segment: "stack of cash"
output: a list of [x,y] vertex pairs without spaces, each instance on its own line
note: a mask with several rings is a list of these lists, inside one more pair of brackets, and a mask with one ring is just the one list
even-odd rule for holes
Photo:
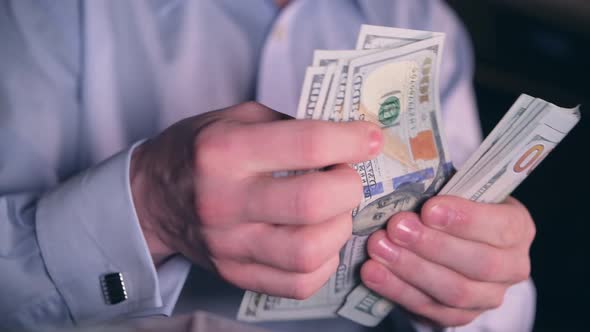
[[359,34],[356,50],[335,51],[319,50],[314,53],[313,65],[307,68],[296,118],[339,122],[361,120],[374,122],[382,128],[385,142],[382,154],[373,160],[353,165],[359,174],[363,184],[363,201],[353,212],[353,234],[340,253],[340,264],[335,273],[317,293],[305,300],[295,300],[246,291],[238,313],[238,320],[251,321],[290,320],[327,318],[340,316],[367,326],[376,326],[392,309],[394,304],[362,286],[358,273],[361,265],[367,260],[366,243],[369,236],[377,230],[383,228],[390,217],[399,211],[414,211],[427,199],[439,193],[459,196],[481,202],[500,202],[515,188],[579,120],[579,109],[564,109],[523,94],[461,170],[442,188],[450,178],[452,166],[441,121],[438,85],[444,34],[432,32],[363,25]]
[[445,186],[439,194],[458,196],[478,202],[495,203],[502,202],[532,171],[565,136],[577,123],[580,118],[579,108],[567,109],[558,107],[541,99],[522,94],[485,140],[479,148]]

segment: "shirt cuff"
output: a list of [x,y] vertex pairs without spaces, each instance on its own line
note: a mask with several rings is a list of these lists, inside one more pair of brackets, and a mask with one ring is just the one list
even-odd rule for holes
[[506,331],[520,331],[524,332],[531,331],[534,323],[536,304],[536,291],[532,279],[527,280],[509,287],[505,295],[503,304],[499,307],[485,312],[472,322],[464,326],[441,329],[435,329],[430,325],[412,320],[412,324],[416,332],[434,332],[438,331],[451,332],[464,332],[495,331],[499,332]]
[[171,316],[190,270],[191,264],[186,258],[180,255],[178,255],[169,259],[158,267],[157,272],[157,276],[160,288],[163,306],[142,311],[132,315],[136,318],[155,315]]
[[[67,181],[41,198],[37,207],[36,225],[38,241],[46,268],[59,293],[63,298],[75,323],[94,323],[132,315],[142,312],[157,313],[159,307],[164,314],[174,305],[188,271],[188,263],[176,256],[156,271],[133,205],[129,177],[130,159],[134,146]],[[122,273],[128,300],[112,305],[107,303],[102,291],[101,276],[115,272]],[[161,295],[161,287],[165,288],[165,295]],[[168,302],[164,305],[163,297]]]

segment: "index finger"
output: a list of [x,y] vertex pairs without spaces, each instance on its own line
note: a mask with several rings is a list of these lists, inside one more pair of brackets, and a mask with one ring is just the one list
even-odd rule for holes
[[241,152],[241,159],[246,167],[255,172],[268,172],[280,170],[293,170],[319,168],[340,163],[355,163],[368,160],[377,156],[381,150],[383,143],[381,129],[374,124],[364,121],[356,121],[344,123],[336,123],[324,121],[304,120],[286,120],[267,123],[248,124],[243,126],[235,133],[235,141]]
[[437,196],[427,201],[423,207],[421,213],[422,220],[426,225],[462,239],[479,242],[501,248],[515,247],[520,244],[530,244],[534,235],[534,224],[526,208],[515,199],[509,198],[506,202],[498,204],[477,203],[466,199],[450,196]]

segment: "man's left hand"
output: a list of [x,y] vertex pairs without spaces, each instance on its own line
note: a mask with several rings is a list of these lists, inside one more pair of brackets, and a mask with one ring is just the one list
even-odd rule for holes
[[514,198],[508,198],[503,204],[492,204],[476,203],[462,198],[447,196],[438,196],[427,201],[420,214],[405,212],[396,214],[388,222],[387,229],[375,233],[369,238],[368,251],[371,259],[364,264],[361,270],[361,279],[366,286],[415,314],[440,326],[458,326],[468,324],[485,311],[499,307],[503,302],[505,292],[512,285],[528,279],[530,272],[529,250],[535,235],[535,225],[526,208]]

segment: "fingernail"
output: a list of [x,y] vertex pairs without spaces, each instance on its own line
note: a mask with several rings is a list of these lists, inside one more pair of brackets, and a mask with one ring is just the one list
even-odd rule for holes
[[395,245],[385,238],[383,238],[377,242],[377,246],[376,251],[377,252],[373,253],[383,260],[383,263],[392,263],[396,261],[399,256],[399,249],[395,247]]
[[420,228],[419,221],[414,218],[407,218],[400,221],[396,226],[393,232],[393,241],[403,246],[409,245],[413,243],[417,240],[420,235]]
[[373,156],[379,154],[381,150],[381,148],[383,137],[381,130],[375,130],[371,132],[370,136],[369,149],[371,156]]
[[375,284],[383,284],[387,277],[385,268],[380,265],[376,265],[375,268],[366,275],[366,281]]
[[429,224],[436,228],[440,228],[441,229],[447,227],[456,217],[456,212],[449,208],[445,207],[441,205],[434,205],[430,210]]

